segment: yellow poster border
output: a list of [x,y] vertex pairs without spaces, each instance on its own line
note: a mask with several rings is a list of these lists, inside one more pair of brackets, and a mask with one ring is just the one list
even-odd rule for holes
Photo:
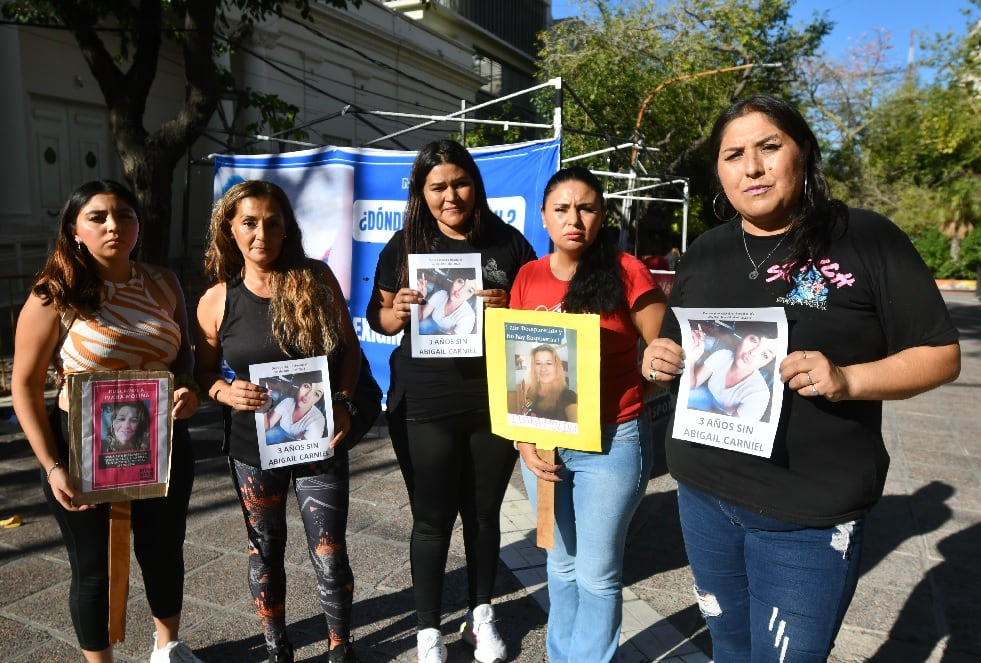
[[[594,452],[601,452],[600,395],[600,316],[592,314],[574,314],[557,312],[487,308],[485,312],[485,338],[487,357],[487,371],[492,431],[496,434],[511,440],[535,443],[541,449],[563,448]],[[505,324],[521,324],[575,330],[575,366],[569,368],[575,370],[577,393],[577,432],[569,432],[513,423],[509,419],[507,385],[508,370],[512,370],[513,360],[507,357]]]

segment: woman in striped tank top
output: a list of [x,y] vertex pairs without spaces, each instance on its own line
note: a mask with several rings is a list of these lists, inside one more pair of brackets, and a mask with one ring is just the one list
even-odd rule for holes
[[[44,493],[64,536],[72,571],[69,606],[79,644],[87,662],[113,661],[108,629],[108,543],[109,505],[74,505],[79,492],[67,473],[67,394],[61,389],[57,406],[47,412],[44,394],[47,368],[53,362],[61,377],[69,373],[109,370],[169,370],[178,375],[190,375],[194,368],[184,298],[175,274],[131,260],[139,240],[139,205],[133,193],[117,182],[98,180],[81,185],[70,196],[62,212],[56,245],[21,311],[17,327],[12,385],[15,413],[42,468]],[[168,496],[133,501],[131,517],[135,553],[141,569],[155,628],[151,663],[170,661],[200,662],[178,636],[182,604],[184,571],[183,548],[187,510],[193,479],[193,458],[185,422],[175,422]],[[190,387],[175,387],[172,415],[176,421],[189,418],[198,407],[198,397]]]

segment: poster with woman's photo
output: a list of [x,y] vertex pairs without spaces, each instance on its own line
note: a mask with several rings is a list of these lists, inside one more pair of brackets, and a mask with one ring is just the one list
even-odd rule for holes
[[327,357],[318,357],[250,365],[250,381],[265,389],[269,397],[268,403],[255,414],[261,470],[297,464],[322,461],[334,455],[329,443],[334,434],[332,401]]
[[68,376],[69,416],[70,473],[83,495],[77,503],[90,504],[164,496],[167,492],[172,429],[171,410],[173,388],[171,373],[164,371],[106,371],[91,373],[81,373]]
[[783,308],[721,309],[700,309],[675,307],[674,311],[681,327],[686,368],[680,379],[673,434],[675,438],[763,457],[770,457],[782,406],[783,384],[779,377],[779,364],[787,354],[788,340],[786,315]]
[[496,434],[512,439],[533,442],[544,448],[560,447],[590,451],[599,451],[599,355],[588,349],[599,347],[599,317],[594,315],[502,309],[489,309],[486,313],[488,368],[492,429]]
[[483,302],[476,292],[483,289],[480,253],[463,254],[408,254],[408,268],[409,285],[423,293],[424,303],[411,305],[412,320],[410,338],[413,357],[440,357],[481,356],[483,352]]
[[578,429],[578,387],[576,377],[576,329],[537,326],[529,330],[522,325],[505,323],[505,335],[508,358],[514,361],[508,374],[508,418],[511,423],[576,433]]

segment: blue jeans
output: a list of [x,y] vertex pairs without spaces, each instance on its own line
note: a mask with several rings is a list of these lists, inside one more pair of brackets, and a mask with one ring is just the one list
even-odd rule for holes
[[[557,449],[557,460],[564,465],[559,474],[561,481],[555,485],[555,546],[548,552],[547,570],[550,605],[546,645],[550,663],[603,663],[615,660],[622,623],[622,573],[625,543],[628,525],[644,494],[652,462],[653,449],[647,416],[643,415],[633,421],[602,426],[602,452],[596,453]],[[533,507],[537,509],[537,478],[522,464],[524,482]]]
[[865,519],[859,519],[828,528],[809,527],[767,517],[735,506],[679,483],[678,504],[686,550],[695,580],[698,605],[710,630],[715,663],[820,663],[827,659],[857,584]]

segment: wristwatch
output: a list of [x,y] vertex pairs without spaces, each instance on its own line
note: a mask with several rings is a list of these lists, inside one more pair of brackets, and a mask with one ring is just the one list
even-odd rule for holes
[[355,403],[349,396],[342,392],[335,392],[332,396],[332,403],[342,403],[347,409],[351,417],[355,417],[357,415],[358,409]]

